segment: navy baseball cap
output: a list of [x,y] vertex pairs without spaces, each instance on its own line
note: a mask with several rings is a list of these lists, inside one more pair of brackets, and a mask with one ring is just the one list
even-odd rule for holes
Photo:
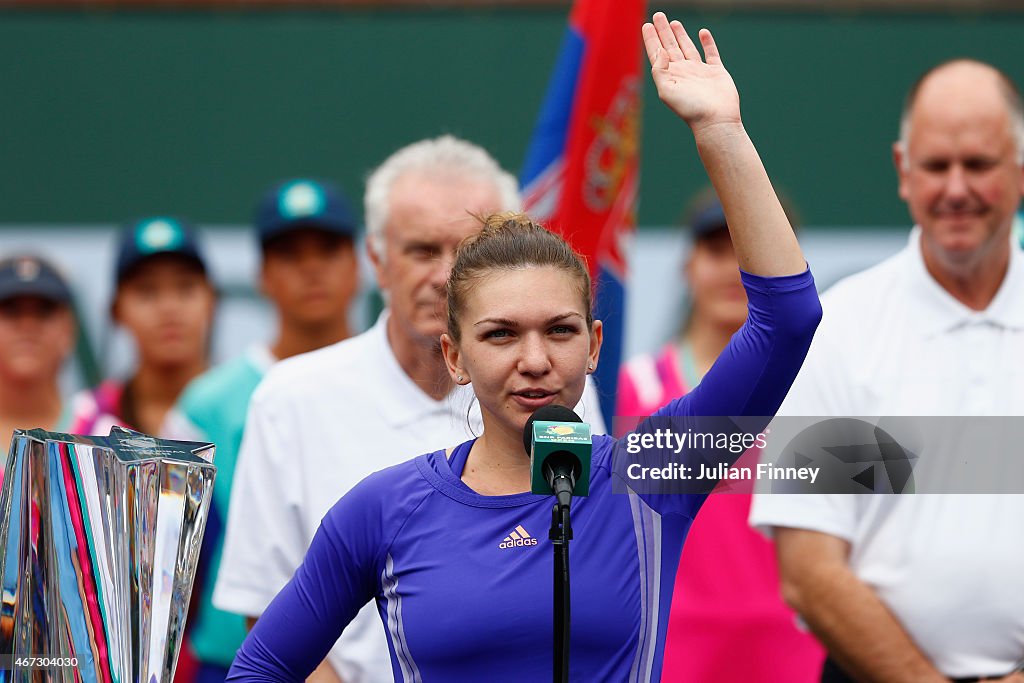
[[296,229],[314,229],[353,238],[357,231],[357,225],[347,202],[338,189],[331,184],[310,179],[293,179],[273,185],[258,205],[254,222],[260,243],[265,244],[268,240]]
[[715,196],[698,205],[692,213],[689,222],[692,239],[696,241],[709,236],[719,231],[728,229],[723,207]]
[[159,216],[140,219],[128,224],[122,232],[118,249],[116,264],[116,280],[119,284],[128,273],[144,260],[157,255],[166,254],[178,255],[194,261],[204,273],[208,270],[199,246],[195,228],[187,222],[176,218]]
[[29,255],[0,259],[0,302],[20,296],[34,296],[69,306],[72,300],[71,290],[66,280],[53,265],[41,258]]

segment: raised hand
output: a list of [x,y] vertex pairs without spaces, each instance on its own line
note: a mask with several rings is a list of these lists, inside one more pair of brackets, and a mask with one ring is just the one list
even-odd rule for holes
[[701,28],[699,35],[707,61],[702,60],[700,53],[679,21],[669,21],[663,12],[654,13],[652,23],[643,24],[642,33],[647,54],[652,66],[652,73],[660,99],[695,130],[718,123],[740,123],[739,97],[734,82],[724,66],[710,31]]
[[701,30],[699,36],[707,60],[702,60],[700,53],[679,21],[669,22],[664,13],[654,13],[652,23],[645,23],[642,30],[646,50],[652,66],[652,73],[660,98],[691,127],[698,152],[724,209],[729,229],[741,269],[753,274],[771,277],[798,274],[807,268],[796,239],[754,146],[741,122],[738,93],[731,77],[724,67],[716,45],[709,31]]

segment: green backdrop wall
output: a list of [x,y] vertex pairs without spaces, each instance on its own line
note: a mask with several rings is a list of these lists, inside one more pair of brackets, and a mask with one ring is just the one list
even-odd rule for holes
[[[225,11],[127,12],[103,11],[0,11],[0,224],[114,222],[143,213],[172,212],[203,222],[246,222],[257,194],[272,180],[297,173],[335,178],[357,199],[366,172],[396,146],[424,136],[450,131],[486,145],[507,166],[518,171],[565,25],[565,9],[501,9],[465,11]],[[908,220],[895,192],[890,150],[903,91],[923,69],[943,58],[968,55],[991,61],[1024,83],[1024,14],[999,15],[736,13],[682,15],[689,25],[710,25],[741,91],[745,120],[777,185],[792,197],[807,225],[903,225]],[[703,176],[687,131],[657,101],[649,82],[645,94],[640,223],[657,225],[674,222],[688,194],[702,185]]]

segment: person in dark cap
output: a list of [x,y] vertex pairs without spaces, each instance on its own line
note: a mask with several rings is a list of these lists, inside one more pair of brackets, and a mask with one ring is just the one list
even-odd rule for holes
[[632,359],[623,365],[619,380],[616,415],[627,416],[648,415],[673,397],[693,389],[746,318],[746,296],[740,280],[736,257],[730,238],[722,206],[709,188],[695,199],[686,221],[690,246],[682,273],[689,299],[688,311],[677,337],[668,343],[655,355],[645,355]]
[[[0,434],[5,450],[15,429],[41,428],[62,431],[68,422],[68,414],[59,389],[58,377],[62,366],[74,348],[76,324],[72,308],[72,295],[66,280],[53,265],[36,256],[26,255],[0,259]],[[0,482],[2,478],[4,462],[0,459]]]
[[[691,529],[681,559],[670,610],[662,680],[683,681],[806,683],[816,679],[825,654],[809,633],[797,629],[795,613],[783,603],[771,544],[747,525],[751,493],[709,496]],[[721,203],[710,188],[697,195],[686,220],[690,249],[682,272],[691,305],[678,336],[653,355],[641,355],[626,362],[620,373],[616,413],[625,424],[633,416],[646,416],[676,396],[694,389],[747,318],[747,298],[740,279],[739,267]],[[743,643],[744,657],[736,657],[736,643]],[[794,226],[793,212],[782,199],[783,205]],[[720,549],[729,547],[729,557],[724,559]]]
[[118,424],[149,434],[157,434],[167,414],[186,385],[207,368],[211,333],[217,297],[194,227],[180,219],[160,216],[141,219],[128,224],[120,234],[115,265],[115,291],[111,307],[111,317],[133,338],[138,366],[127,380],[108,379],[96,388],[76,396],[73,431],[84,434],[107,434],[111,425]]
[[349,206],[339,190],[330,184],[308,179],[294,179],[274,185],[259,203],[253,223],[262,254],[260,288],[274,306],[278,320],[277,336],[269,346],[253,346],[242,356],[209,371],[190,384],[166,422],[162,435],[173,438],[216,442],[218,475],[204,540],[203,561],[193,592],[193,609],[185,646],[199,663],[196,683],[223,681],[233,658],[246,633],[244,617],[215,609],[210,601],[220,555],[235,462],[241,442],[250,396],[271,364],[279,360],[326,346],[350,337],[349,311],[358,288],[358,265],[355,250],[357,226]]
[[275,358],[282,359],[329,345],[350,336],[348,314],[358,287],[358,266],[355,249],[356,223],[348,204],[338,189],[328,183],[304,179],[297,179],[277,184],[268,191],[257,208],[255,224],[262,254],[261,289],[274,305],[279,320],[278,335],[270,350]]

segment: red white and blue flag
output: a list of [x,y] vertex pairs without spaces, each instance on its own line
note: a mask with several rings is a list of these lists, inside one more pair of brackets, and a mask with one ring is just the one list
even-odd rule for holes
[[532,139],[521,176],[525,207],[531,216],[563,235],[587,260],[595,287],[595,316],[604,321],[604,343],[596,376],[605,422],[611,426],[625,324],[626,243],[634,231],[637,196],[640,111],[641,26],[646,13],[645,0],[576,0],[570,15],[569,24]]

